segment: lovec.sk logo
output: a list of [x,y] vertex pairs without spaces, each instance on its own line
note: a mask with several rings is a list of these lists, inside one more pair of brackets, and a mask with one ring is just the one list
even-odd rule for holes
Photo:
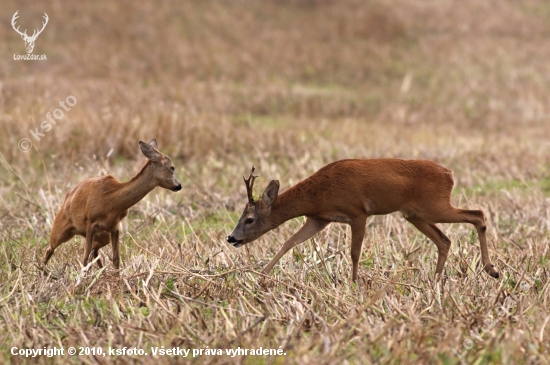
[[32,54],[37,37],[39,36],[46,26],[49,19],[46,13],[43,18],[46,20],[42,24],[42,29],[38,30],[34,30],[32,36],[27,36],[27,29],[23,32],[19,31],[19,26],[16,27],[16,21],[19,16],[17,10],[12,18],[11,24],[13,28],[17,33],[21,35],[25,43],[25,47],[28,55],[18,55],[14,54],[14,60],[45,60],[47,59],[45,54],[41,55],[36,55]]

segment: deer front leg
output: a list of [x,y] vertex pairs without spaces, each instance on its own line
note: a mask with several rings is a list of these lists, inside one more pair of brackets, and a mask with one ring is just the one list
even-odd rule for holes
[[92,249],[91,253],[93,258],[92,260],[96,260],[97,258],[97,264],[100,269],[104,268],[103,267],[103,265],[98,253],[98,249]]
[[354,220],[351,224],[352,235],[351,252],[352,266],[353,264],[352,275],[352,281],[356,283],[358,276],[358,264],[361,256],[362,244],[364,238],[366,221],[366,217],[362,217]]
[[302,227],[284,243],[282,247],[269,263],[262,271],[264,274],[268,274],[283,255],[298,244],[303,242],[312,237],[317,233],[326,227],[329,223],[331,222],[315,218],[307,217],[306,221]]
[[118,271],[120,267],[119,245],[119,230],[118,228],[112,231],[111,232],[111,240],[112,248],[113,260],[113,264],[116,270],[117,270],[116,275],[118,275]]
[[86,231],[86,237],[85,250],[83,258],[83,266],[85,267],[88,263],[93,246],[94,238],[96,234],[99,230],[99,225],[95,224],[89,224]]
[[105,246],[110,243],[110,233],[108,232],[98,232],[94,237],[94,243],[93,241],[92,252],[91,250],[93,257],[94,261],[97,257],[97,263],[100,269],[103,268],[103,265],[98,253],[99,253],[99,249]]

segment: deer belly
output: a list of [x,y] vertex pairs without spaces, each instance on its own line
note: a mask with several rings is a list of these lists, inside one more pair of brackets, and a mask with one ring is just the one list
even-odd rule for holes
[[332,222],[341,223],[345,223],[350,224],[352,223],[352,219],[345,215],[340,213],[332,213],[334,214],[329,214],[321,218],[328,220]]

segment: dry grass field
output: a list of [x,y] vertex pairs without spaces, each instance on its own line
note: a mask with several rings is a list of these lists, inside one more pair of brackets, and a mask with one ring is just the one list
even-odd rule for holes
[[[138,1],[46,2],[3,0],[0,15],[0,363],[171,364],[549,364],[550,356],[550,4],[544,0],[394,0]],[[357,284],[351,283],[350,228],[336,223],[286,254],[262,284],[260,272],[286,239],[302,225],[303,218],[293,220],[238,250],[225,242],[247,201],[242,175],[256,164],[258,191],[277,178],[283,191],[326,164],[339,159],[389,157],[432,160],[454,171],[453,203],[461,208],[482,209],[487,217],[491,259],[502,275],[497,281],[481,269],[479,245],[472,225],[440,225],[453,242],[442,280],[433,279],[438,249],[398,214],[371,218],[368,223]],[[138,147],[138,140],[158,139],[160,150],[171,156],[184,189],[178,193],[157,189],[131,209],[123,224],[120,277],[115,277],[109,246],[100,251],[106,268],[93,267],[81,278],[82,238],[74,238],[56,250],[44,275],[38,264],[46,249],[54,217],[67,191],[84,178],[110,174],[125,182],[138,172],[145,160]],[[50,21],[36,41],[34,55],[47,54],[46,61],[15,60],[13,55],[26,54],[22,38],[11,28],[11,18],[18,9],[20,29],[39,29],[45,11]],[[12,354],[13,349],[70,348],[88,347],[82,355],[27,358]],[[41,123],[71,95],[78,101],[50,130],[41,129]],[[153,348],[189,350],[188,356],[153,355]],[[97,354],[111,349],[141,349],[148,354]],[[283,353],[279,355],[250,355],[261,348]],[[21,151],[23,137],[34,143],[29,152]],[[80,292],[73,293],[77,280],[83,280]],[[37,142],[29,130],[44,134]],[[248,349],[232,357],[228,350]]]

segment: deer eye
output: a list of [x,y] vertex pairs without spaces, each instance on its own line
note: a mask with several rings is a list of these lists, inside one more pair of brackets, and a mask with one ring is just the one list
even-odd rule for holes
[[245,220],[245,224],[252,224],[254,221],[254,219],[252,218],[248,218]]

